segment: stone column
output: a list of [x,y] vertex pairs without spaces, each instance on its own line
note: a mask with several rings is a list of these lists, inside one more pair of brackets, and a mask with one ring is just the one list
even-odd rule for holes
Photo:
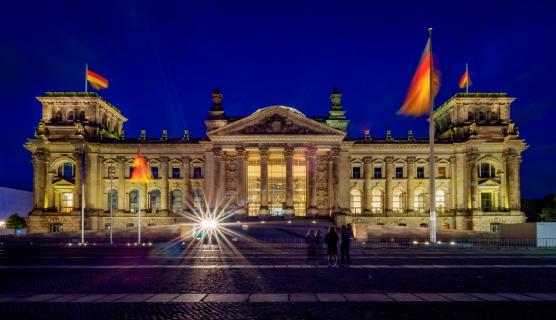
[[77,210],[82,207],[81,206],[81,200],[82,186],[81,188],[82,180],[82,168],[83,164],[82,159],[82,154],[77,152],[75,154],[74,152],[75,164],[75,185],[73,203],[73,211]]
[[470,192],[469,192],[471,200],[471,210],[475,210],[479,209],[479,205],[478,184],[478,175],[477,170],[478,172],[477,165],[476,161],[479,155],[475,154],[469,154],[467,158],[467,164],[468,171],[470,175]]
[[223,161],[223,150],[219,147],[214,147],[212,151],[214,156],[214,166],[213,164],[214,169],[213,184],[212,198],[210,203],[212,204],[211,207],[215,207],[222,201],[221,190],[221,186],[224,182],[221,179],[222,170],[221,168],[221,164]]
[[385,199],[386,197],[385,206],[385,213],[387,214],[392,212],[393,202],[391,186],[392,188],[393,161],[393,157],[386,157],[385,160]]
[[372,213],[372,202],[371,185],[372,169],[373,171],[372,164],[372,157],[365,157],[364,160],[364,214],[368,214]]
[[285,217],[288,218],[295,216],[295,211],[293,205],[293,187],[294,189],[293,180],[293,158],[294,148],[289,146],[284,149],[284,153],[286,166],[286,206],[284,212]]
[[44,163],[47,169],[46,180],[46,187],[47,207],[49,209],[51,209],[55,207],[55,198],[53,187],[53,181],[55,174],[55,173],[50,171],[49,168],[50,162],[48,161]]
[[182,165],[181,175],[182,174],[181,180],[182,178],[183,198],[184,204],[189,204],[190,202],[190,181],[189,183],[190,175],[190,160],[188,156],[184,156],[182,158],[181,156]]
[[205,153],[205,161],[203,169],[203,178],[204,180],[203,193],[209,208],[211,208],[215,205],[213,201],[215,192],[214,188],[214,178],[216,174],[214,154],[211,149],[209,152],[208,149]]
[[308,187],[309,201],[308,214],[312,216],[316,216],[318,212],[317,208],[316,192],[316,156],[317,148],[314,146],[309,146],[307,149],[307,169],[309,185]]
[[126,168],[126,161],[125,157],[121,156],[119,156],[118,158],[117,156],[118,167],[116,173],[117,178],[118,194],[118,209],[121,210],[125,210],[126,206],[125,199],[126,190],[125,186]]
[[519,174],[521,159],[519,155],[514,153],[506,155],[505,160],[507,164],[508,180],[509,210],[520,210],[521,207],[520,202],[520,178]]
[[331,154],[333,170],[333,178],[334,200],[333,213],[342,213],[340,203],[340,182],[339,180],[341,175],[340,158],[340,151],[341,151],[339,147],[332,147]]
[[339,190],[338,188],[339,196],[339,205],[343,212],[349,212],[350,204],[350,200],[349,179],[350,175],[349,174],[350,165],[349,160],[349,153],[345,150],[341,150],[339,160],[340,160],[339,165]]
[[263,146],[259,148],[260,156],[260,168],[261,172],[260,183],[260,202],[259,217],[264,217],[269,215],[270,213],[268,206],[268,155],[269,151],[267,146]]
[[48,174],[47,170],[48,166],[48,154],[42,151],[36,151],[32,158],[33,167],[34,171],[33,182],[33,208],[41,210],[45,208],[45,196],[47,191],[46,188],[46,182],[48,179]]
[[457,178],[456,161],[457,161],[455,156],[451,156],[450,161],[450,176],[449,176],[451,184],[451,195],[449,207],[448,204],[446,210],[448,212],[455,212],[456,210],[457,194],[458,189],[457,184]]
[[236,214],[241,215],[246,215],[247,213],[246,206],[247,202],[246,189],[247,184],[246,181],[245,158],[245,147],[236,147],[236,160],[237,170],[236,168],[238,185],[237,188],[237,200],[236,204],[238,209],[237,208]]
[[336,202],[335,201],[335,193],[334,168],[334,164],[333,159],[332,152],[329,152],[327,157],[328,167],[328,206],[330,210],[330,212],[332,212],[334,207],[335,207]]
[[414,202],[413,200],[414,196],[414,192],[415,184],[414,186],[415,172],[415,157],[411,156],[406,158],[407,164],[407,199],[406,205],[408,212],[410,212],[414,211]]
[[170,194],[169,188],[168,173],[169,169],[168,164],[169,158],[167,157],[162,157],[160,158],[161,162],[161,181],[162,179],[161,188],[161,211],[168,210],[169,207],[170,209],[170,198],[169,194]]

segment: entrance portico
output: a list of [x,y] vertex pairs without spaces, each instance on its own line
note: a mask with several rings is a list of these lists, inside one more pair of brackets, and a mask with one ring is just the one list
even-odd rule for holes
[[[214,168],[224,168],[224,170],[215,170],[214,185],[216,191],[222,186],[226,186],[225,195],[233,198],[238,214],[258,217],[281,216],[288,218],[299,216],[329,215],[334,208],[339,210],[348,206],[338,203],[329,190],[333,189],[335,183],[333,165],[334,159],[339,162],[338,151],[346,133],[330,127],[322,123],[306,117],[300,112],[292,108],[281,106],[271,106],[257,111],[250,116],[222,126],[207,133],[214,145]],[[237,180],[237,193],[228,187],[234,188],[231,180]],[[229,164],[235,163],[235,167]]]

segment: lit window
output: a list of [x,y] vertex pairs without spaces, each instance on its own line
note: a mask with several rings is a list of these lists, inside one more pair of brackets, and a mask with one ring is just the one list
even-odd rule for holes
[[393,206],[392,208],[395,213],[399,213],[403,212],[404,208],[403,194],[401,190],[397,189],[393,191]]
[[374,170],[374,177],[375,179],[379,179],[382,178],[382,168],[380,167],[375,167]]
[[71,192],[65,192],[61,194],[61,206],[62,212],[69,212],[73,211],[73,193]]
[[155,179],[159,178],[159,172],[158,167],[154,166],[152,167],[151,168],[152,177]]
[[421,213],[425,212],[425,193],[423,192],[419,192],[415,194],[414,199],[414,207],[417,212]]
[[361,167],[357,166],[353,166],[355,167],[352,167],[352,178],[355,179],[361,179]]
[[418,168],[417,166],[416,174],[416,178],[420,179],[424,179],[425,177],[425,172],[424,167],[420,166]]
[[351,191],[351,195],[350,208],[352,213],[361,213],[361,204],[362,200],[361,193],[360,191],[356,189],[352,189]]
[[383,203],[382,205],[383,196],[382,192],[378,189],[374,189],[371,194],[371,211],[374,213],[381,213],[382,211]]
[[436,207],[437,212],[441,213],[445,211],[445,192],[442,190],[437,190],[435,199]]
[[399,166],[395,168],[395,178],[398,179],[402,179],[403,177],[403,167]]
[[482,192],[481,195],[481,207],[482,211],[484,211],[489,212],[493,210],[493,204],[492,193],[488,192]]
[[177,179],[181,178],[180,177],[180,168],[178,167],[173,167],[172,170],[172,178]]
[[442,166],[441,166],[439,167],[438,168],[438,177],[441,178],[446,178],[446,167]]

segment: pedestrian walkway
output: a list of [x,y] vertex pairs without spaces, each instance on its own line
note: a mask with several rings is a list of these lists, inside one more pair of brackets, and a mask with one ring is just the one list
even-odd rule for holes
[[[124,269],[304,269],[319,268],[324,269],[329,268],[325,265],[316,266],[308,264],[192,264],[179,264],[175,265],[161,264],[136,264],[106,265],[98,265],[68,264],[66,265],[8,265],[0,266],[0,269],[15,269],[19,270],[26,269]],[[349,268],[358,269],[487,269],[495,269],[499,268],[504,269],[512,268],[525,269],[538,269],[556,268],[556,264],[402,264],[398,265],[378,264],[363,264],[359,265],[350,265]]]
[[21,295],[17,294],[0,294],[0,303],[134,303],[258,303],[317,302],[321,303],[334,302],[418,303],[435,302],[491,302],[502,301],[525,302],[556,302],[556,292],[546,293],[540,292],[530,293],[426,293],[305,293],[295,293],[206,293],[170,293],[148,294],[143,293],[131,294],[48,294]]

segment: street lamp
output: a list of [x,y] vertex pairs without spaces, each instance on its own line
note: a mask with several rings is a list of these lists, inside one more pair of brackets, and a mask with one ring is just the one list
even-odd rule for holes
[[109,196],[110,216],[110,227],[109,231],[110,239],[110,243],[112,246],[113,242],[113,192],[113,179],[115,172],[115,167],[113,166],[109,166],[108,169],[108,174],[110,181],[110,192]]

